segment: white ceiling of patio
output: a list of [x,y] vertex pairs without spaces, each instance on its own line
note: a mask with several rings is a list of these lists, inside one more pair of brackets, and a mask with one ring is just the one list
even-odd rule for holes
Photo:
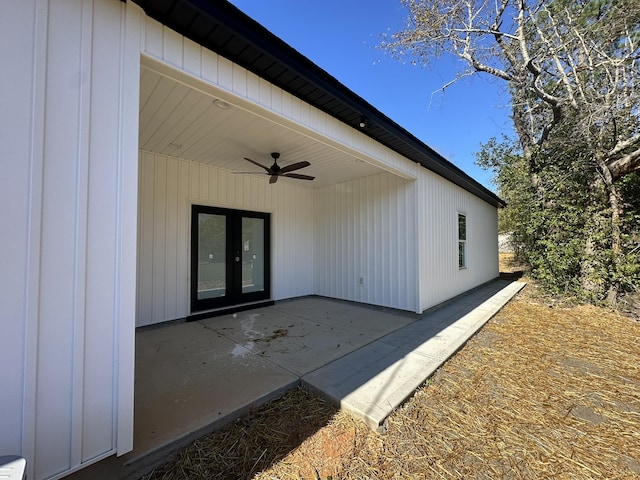
[[143,66],[141,72],[140,113],[140,126],[139,145],[142,150],[173,156],[201,163],[209,164],[236,172],[260,172],[260,168],[244,160],[245,156],[268,166],[273,163],[270,152],[279,152],[281,156],[278,163],[281,167],[296,162],[307,160],[312,165],[296,172],[317,177],[313,182],[281,178],[287,181],[310,187],[320,187],[378,173],[384,170],[366,161],[333,147],[242,107],[223,102],[210,95],[147,67]]

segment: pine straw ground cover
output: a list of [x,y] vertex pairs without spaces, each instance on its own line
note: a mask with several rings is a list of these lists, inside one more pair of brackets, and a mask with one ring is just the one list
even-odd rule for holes
[[527,479],[534,478],[601,479],[640,479],[640,323],[601,308],[585,306],[563,307],[536,297],[534,286],[528,286],[434,375],[423,387],[388,419],[385,433],[373,433],[364,424],[300,389],[294,391],[239,420],[225,430],[201,439],[180,453],[176,459],[150,475],[147,479],[380,479],[403,478]]

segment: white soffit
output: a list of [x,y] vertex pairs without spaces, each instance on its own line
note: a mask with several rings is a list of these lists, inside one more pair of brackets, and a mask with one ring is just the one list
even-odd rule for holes
[[347,146],[343,146],[285,118],[209,84],[207,91],[199,87],[202,81],[147,57],[142,57],[140,99],[140,127],[139,146],[141,150],[172,156],[237,172],[261,172],[258,168],[243,159],[247,157],[268,166],[272,163],[270,152],[279,152],[281,156],[278,162],[280,166],[306,160],[312,165],[296,172],[317,177],[311,182],[287,179],[287,181],[310,187],[322,187],[387,171],[407,179],[414,179],[412,175],[367,157]]

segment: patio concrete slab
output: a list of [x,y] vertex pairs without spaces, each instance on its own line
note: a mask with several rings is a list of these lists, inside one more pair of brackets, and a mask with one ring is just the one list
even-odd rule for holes
[[271,398],[298,383],[298,376],[292,374],[199,323],[184,323],[140,332],[136,335],[136,403],[134,431],[134,456],[139,457],[171,444],[176,440],[205,428],[214,429],[217,423],[223,424],[247,410],[252,406],[263,402],[265,398]]
[[299,376],[309,373],[377,339],[385,334],[401,327],[413,321],[410,317],[398,314],[394,315],[360,306],[325,299],[309,298],[274,306],[200,321],[208,328],[242,346],[253,353],[276,364],[282,368]]
[[415,315],[397,311],[389,311],[382,308],[368,305],[358,304],[337,300],[329,300],[319,297],[310,297],[277,303],[273,308],[278,311],[314,322],[351,331],[372,340],[380,337],[414,321],[416,317]]
[[238,417],[301,383],[331,399],[375,428],[448,358],[516,293],[524,287],[524,283],[497,281],[478,288],[420,317],[409,314],[319,297],[311,297],[281,302],[272,306],[190,323],[180,323],[138,331],[136,335],[136,365],[134,451],[120,457],[112,456],[71,476],[73,480],[128,478],[135,479],[182,446]]
[[384,337],[303,377],[303,383],[336,402],[343,408],[362,418],[371,428],[380,429],[386,417],[403,402],[447,359],[452,355],[517,293],[526,284],[515,282],[498,281],[459,298],[447,306],[426,314],[423,318]]

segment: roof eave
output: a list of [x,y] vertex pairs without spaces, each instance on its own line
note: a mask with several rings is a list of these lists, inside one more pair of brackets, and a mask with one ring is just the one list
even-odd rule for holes
[[[356,129],[396,152],[430,170],[496,207],[505,207],[505,202],[489,190],[345,86],[332,76],[228,2],[223,0],[132,0],[142,7],[147,15],[188,38],[243,67],[295,96]],[[362,129],[357,127],[362,116],[368,118],[368,126]]]

